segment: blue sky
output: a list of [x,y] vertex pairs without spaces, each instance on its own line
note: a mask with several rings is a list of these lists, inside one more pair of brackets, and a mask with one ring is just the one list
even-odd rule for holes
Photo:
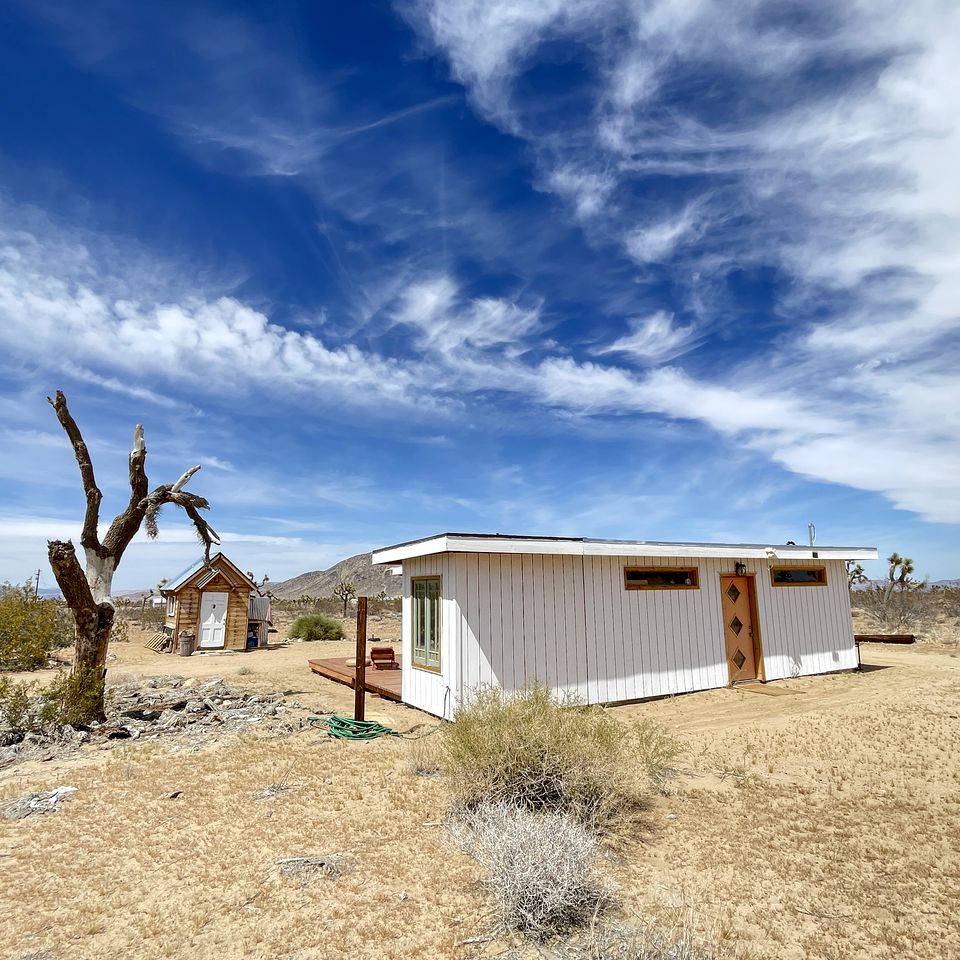
[[[44,396],[62,387],[89,440],[109,514],[125,501],[126,459],[135,422],[145,423],[151,481],[168,482],[199,461],[191,489],[208,497],[226,549],[241,566],[280,579],[373,547],[445,530],[676,540],[802,541],[812,519],[823,543],[864,544],[909,554],[933,578],[960,576],[955,543],[960,521],[960,129],[959,9],[951,0],[719,4],[698,0],[417,0],[365,3],[75,3],[32,0],[0,12],[0,578],[22,581],[45,562],[45,538],[79,533],[82,500],[73,460]],[[186,565],[199,551],[181,515],[167,514],[157,543],[134,542],[114,582],[117,589],[146,587]]]

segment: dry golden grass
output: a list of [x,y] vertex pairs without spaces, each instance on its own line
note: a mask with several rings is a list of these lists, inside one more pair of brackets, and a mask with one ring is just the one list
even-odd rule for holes
[[[475,863],[446,845],[437,822],[448,800],[443,780],[410,773],[409,742],[390,739],[347,745],[310,730],[287,739],[236,737],[199,751],[173,743],[90,751],[76,759],[0,771],[0,799],[67,783],[80,788],[58,813],[0,825],[0,956],[13,958],[46,948],[57,958],[139,957],[318,958],[470,957],[497,953],[496,945],[461,945],[491,924]],[[614,710],[623,718],[653,718],[686,741],[688,775],[670,782],[649,815],[655,828],[635,850],[611,864],[626,919],[691,902],[710,919],[723,916],[726,930],[761,959],[960,958],[960,657],[944,649],[871,647],[862,654],[876,668],[864,673],[794,680],[768,688],[789,691],[778,697],[727,689]],[[348,711],[353,692],[307,673],[308,656],[342,655],[339,646],[309,644],[246,656],[183,659],[145,654],[135,641],[118,648],[114,673],[218,675],[263,690],[291,689],[310,708]],[[273,868],[280,857],[345,853],[340,879],[317,874],[305,885]],[[400,729],[428,719],[415,711],[370,697],[367,712]],[[272,799],[253,800],[255,791],[282,780],[291,789]]]

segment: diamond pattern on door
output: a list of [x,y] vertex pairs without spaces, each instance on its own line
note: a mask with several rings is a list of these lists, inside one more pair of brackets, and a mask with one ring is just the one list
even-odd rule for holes
[[759,654],[755,647],[756,629],[753,606],[753,590],[750,578],[740,575],[723,575],[720,587],[724,650],[731,682],[757,679]]

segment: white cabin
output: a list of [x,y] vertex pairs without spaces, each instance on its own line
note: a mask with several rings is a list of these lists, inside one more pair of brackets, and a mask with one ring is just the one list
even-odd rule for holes
[[845,560],[877,559],[877,548],[785,545],[647,542],[446,533],[373,551],[372,563],[402,566],[402,701],[448,720],[473,688],[494,684],[513,691],[539,682],[558,692],[571,692],[587,703],[616,703],[726,686],[741,681],[761,682],[858,668]]

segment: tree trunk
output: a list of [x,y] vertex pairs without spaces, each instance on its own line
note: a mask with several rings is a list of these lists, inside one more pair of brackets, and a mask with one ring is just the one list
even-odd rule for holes
[[73,615],[75,624],[75,657],[66,701],[63,705],[64,713],[72,723],[87,723],[104,720],[104,684],[107,649],[114,619],[114,608],[109,601],[97,602],[77,558],[72,541],[49,541],[48,546],[48,557],[58,584]]

